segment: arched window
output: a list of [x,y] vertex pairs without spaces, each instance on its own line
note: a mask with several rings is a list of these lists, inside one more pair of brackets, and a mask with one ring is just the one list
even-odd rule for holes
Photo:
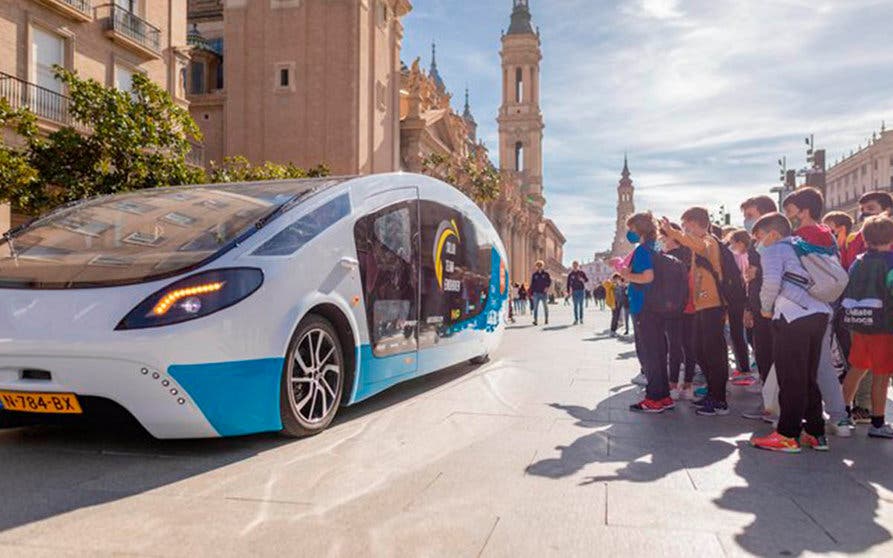
[[523,158],[524,156],[524,150],[523,143],[519,141],[515,145],[515,170],[519,172],[523,172],[524,168]]
[[521,104],[523,101],[523,72],[521,67],[516,68],[515,84],[516,102]]

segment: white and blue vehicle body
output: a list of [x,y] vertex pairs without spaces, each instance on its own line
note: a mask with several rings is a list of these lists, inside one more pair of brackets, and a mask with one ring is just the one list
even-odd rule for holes
[[329,178],[244,184],[162,188],[89,200],[60,209],[10,234],[0,246],[0,417],[30,415],[1,394],[70,394],[89,414],[91,400],[112,401],[130,413],[156,438],[195,438],[239,435],[283,430],[282,390],[287,388],[289,347],[300,324],[310,316],[322,316],[335,327],[341,348],[344,380],[337,398],[345,405],[359,402],[403,381],[492,353],[502,338],[507,310],[508,283],[506,254],[497,233],[482,211],[457,189],[427,176],[400,173],[354,178]]

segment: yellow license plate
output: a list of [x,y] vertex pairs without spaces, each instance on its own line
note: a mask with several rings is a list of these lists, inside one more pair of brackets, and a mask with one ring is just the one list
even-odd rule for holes
[[0,408],[9,411],[61,414],[82,414],[83,412],[75,394],[61,393],[20,392],[14,391],[0,391]]

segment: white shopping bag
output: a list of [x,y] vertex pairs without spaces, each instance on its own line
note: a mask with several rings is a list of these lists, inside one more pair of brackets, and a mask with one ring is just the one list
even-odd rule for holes
[[765,381],[762,389],[762,393],[764,408],[771,415],[776,416],[780,416],[779,393],[779,388],[776,370],[775,366],[773,365]]

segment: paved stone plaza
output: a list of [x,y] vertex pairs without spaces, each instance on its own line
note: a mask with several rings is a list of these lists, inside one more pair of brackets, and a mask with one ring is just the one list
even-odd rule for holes
[[[313,439],[292,442],[273,435],[226,440],[158,442],[135,430],[111,432],[45,428],[0,432],[0,556],[340,556],[716,556],[725,555],[796,556],[833,553],[893,556],[893,443],[865,439],[863,430],[850,440],[832,439],[832,452],[777,455],[750,449],[746,442],[755,424],[736,417],[698,418],[687,406],[662,416],[631,415],[625,408],[638,397],[628,381],[638,369],[632,343],[605,335],[609,315],[588,309],[586,326],[569,327],[570,309],[554,305],[551,326],[534,328],[524,316],[508,332],[502,348],[486,366],[454,369],[404,385],[345,412],[330,430]],[[755,396],[732,392],[733,410],[739,410]]]

